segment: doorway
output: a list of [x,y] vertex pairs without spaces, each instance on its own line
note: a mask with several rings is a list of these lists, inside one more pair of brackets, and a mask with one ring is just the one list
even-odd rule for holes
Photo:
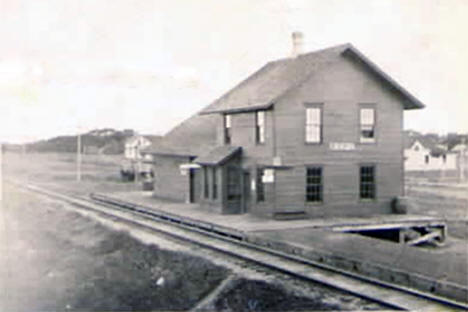
[[226,167],[226,194],[227,208],[228,212],[233,213],[241,213],[242,208],[242,172],[239,167],[231,166]]
[[194,203],[195,201],[195,194],[194,196],[195,190],[195,178],[194,169],[189,169],[189,201],[190,203]]

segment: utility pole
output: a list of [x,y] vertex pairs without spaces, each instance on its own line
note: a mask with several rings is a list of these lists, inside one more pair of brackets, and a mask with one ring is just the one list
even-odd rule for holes
[[139,181],[140,164],[139,163],[139,148],[140,142],[138,138],[135,149],[135,160],[134,177],[134,182],[137,184]]
[[464,138],[462,138],[461,145],[462,148],[460,149],[459,154],[459,174],[460,182],[463,182],[465,179],[465,173],[466,147],[466,139]]
[[81,180],[81,133],[79,132],[77,136],[77,174],[76,178],[79,183]]
[[3,201],[3,146],[1,141],[0,143],[0,203],[4,202]]

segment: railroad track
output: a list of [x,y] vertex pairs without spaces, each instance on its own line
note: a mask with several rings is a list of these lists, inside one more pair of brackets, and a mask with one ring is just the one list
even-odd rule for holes
[[323,264],[244,241],[241,235],[219,231],[219,229],[183,219],[177,216],[150,210],[135,204],[131,204],[101,195],[91,194],[89,199],[74,195],[66,195],[36,186],[26,185],[26,189],[70,204],[79,209],[91,210],[102,216],[156,233],[175,240],[196,245],[219,253],[224,256],[239,259],[304,280],[322,284],[395,309],[426,311],[468,310],[468,304],[441,297],[433,294],[424,292],[353,273]]

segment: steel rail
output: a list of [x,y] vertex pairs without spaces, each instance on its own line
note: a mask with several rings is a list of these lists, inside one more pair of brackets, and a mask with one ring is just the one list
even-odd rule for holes
[[[243,241],[242,236],[228,234],[219,231],[213,227],[199,226],[191,221],[184,220],[172,214],[166,214],[146,209],[142,206],[121,201],[101,195],[91,194],[92,200],[75,195],[65,195],[28,184],[25,189],[61,200],[78,207],[94,211],[109,217],[167,236],[182,242],[186,242],[221,253],[225,255],[243,260],[308,281],[322,284],[389,307],[406,310],[431,311],[451,308],[468,310],[468,304],[456,301],[399,285],[386,282],[340,269],[321,263],[269,248]],[[116,215],[117,211],[125,214]],[[149,225],[144,220],[151,221]],[[139,220],[132,218],[137,216]]]

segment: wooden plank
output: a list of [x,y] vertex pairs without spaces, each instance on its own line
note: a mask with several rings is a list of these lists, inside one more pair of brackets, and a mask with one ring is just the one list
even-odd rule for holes
[[406,243],[410,246],[412,246],[427,242],[431,241],[437,238],[442,238],[442,234],[440,229],[437,229],[420,237],[409,241]]
[[383,223],[361,224],[337,225],[330,225],[333,231],[337,232],[358,231],[375,230],[398,229],[417,227],[424,227],[428,226],[435,227],[439,226],[440,227],[444,227],[446,223],[436,222],[427,222],[423,221],[419,222],[412,221],[410,222]]

